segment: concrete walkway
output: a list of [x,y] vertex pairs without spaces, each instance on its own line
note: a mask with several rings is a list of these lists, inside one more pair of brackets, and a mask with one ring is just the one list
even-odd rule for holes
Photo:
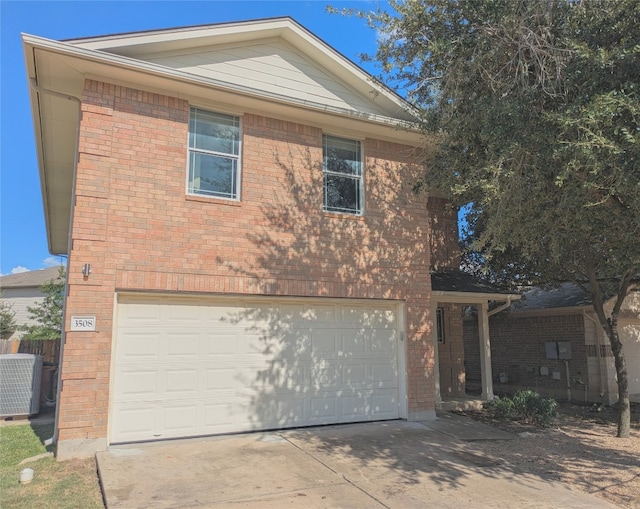
[[97,455],[99,473],[108,508],[213,508],[232,507],[255,508],[293,507],[316,508],[506,508],[613,508],[602,500],[532,476],[514,473],[503,466],[500,459],[479,454],[469,442],[475,440],[516,439],[513,435],[463,417],[446,414],[433,423],[417,423],[398,421],[323,427],[265,433],[256,433],[213,438],[184,440],[114,447]]

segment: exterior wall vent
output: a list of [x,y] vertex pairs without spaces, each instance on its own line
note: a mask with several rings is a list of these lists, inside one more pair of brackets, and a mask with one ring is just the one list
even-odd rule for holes
[[38,414],[40,405],[40,390],[43,361],[43,356],[29,354],[5,354],[0,356],[0,417]]

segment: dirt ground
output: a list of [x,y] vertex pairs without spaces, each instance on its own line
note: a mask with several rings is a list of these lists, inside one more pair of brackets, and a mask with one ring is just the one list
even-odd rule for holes
[[631,437],[626,439],[616,438],[617,409],[608,407],[603,408],[599,411],[587,405],[560,403],[557,416],[550,427],[543,429],[510,421],[499,421],[489,418],[484,412],[463,412],[468,416],[516,434],[517,438],[513,441],[484,441],[475,443],[479,451],[502,459],[505,465],[519,472],[527,473],[544,479],[562,482],[575,489],[596,495],[619,507],[640,509],[640,405],[632,405],[632,426]]

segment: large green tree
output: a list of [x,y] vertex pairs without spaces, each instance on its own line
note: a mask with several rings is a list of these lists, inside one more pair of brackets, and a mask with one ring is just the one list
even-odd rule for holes
[[20,328],[26,332],[22,337],[24,339],[47,340],[53,340],[60,339],[62,334],[63,312],[65,284],[65,270],[63,266],[60,266],[57,278],[51,280],[41,285],[40,290],[44,296],[43,301],[37,303],[33,306],[27,307],[28,315],[36,324],[23,326]]
[[[422,113],[422,126],[438,146],[426,163],[425,186],[448,194],[459,206],[466,205],[469,242],[483,266],[495,276],[525,284],[556,284],[562,281],[574,281],[592,295],[594,308],[613,350],[618,382],[619,408],[618,436],[628,437],[630,429],[628,379],[623,347],[618,331],[618,314],[640,273],[640,3],[636,0],[390,0],[391,11],[359,12],[379,34],[378,52],[370,58],[381,64],[381,78],[396,85]],[[604,304],[613,298],[612,310]]]

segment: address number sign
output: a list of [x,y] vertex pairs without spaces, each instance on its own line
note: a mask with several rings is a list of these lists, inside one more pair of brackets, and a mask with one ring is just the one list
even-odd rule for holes
[[70,331],[96,331],[96,316],[72,316],[71,318]]

